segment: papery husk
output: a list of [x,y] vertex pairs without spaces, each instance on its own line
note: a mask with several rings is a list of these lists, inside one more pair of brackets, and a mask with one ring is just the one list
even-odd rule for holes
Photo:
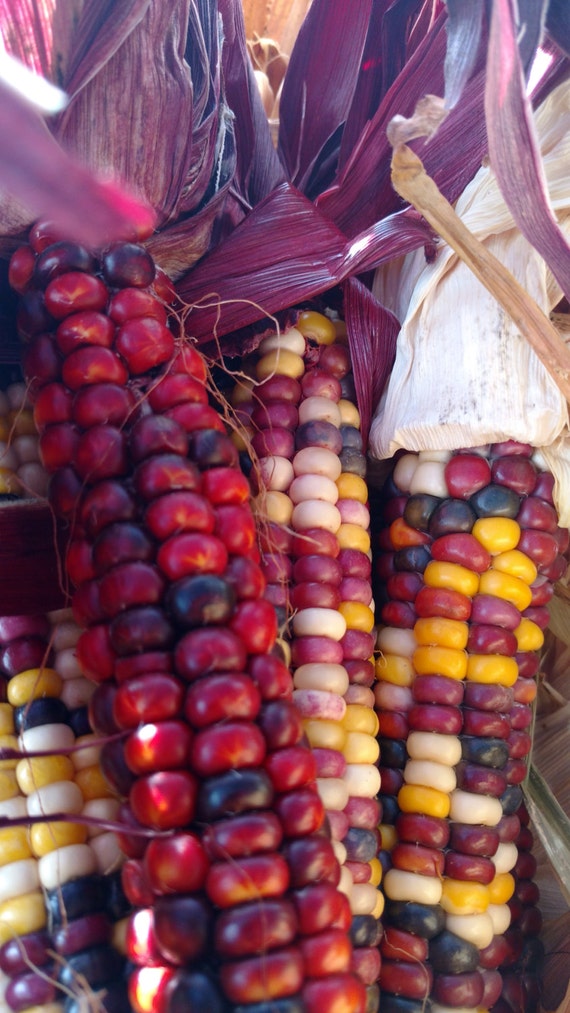
[[[570,525],[570,463],[567,402],[548,368],[542,364],[513,321],[450,247],[441,243],[433,263],[426,264],[421,251],[411,254],[396,266],[377,272],[373,292],[402,322],[392,375],[371,427],[370,453],[380,459],[392,457],[398,450],[454,449],[513,439],[541,448],[556,477],[557,504],[563,525]],[[483,167],[459,199],[455,210],[464,224],[511,273],[545,314],[552,310],[560,299],[560,290],[539,255],[517,230],[489,167]],[[567,169],[570,152],[570,90],[567,84],[556,89],[536,113],[536,123],[551,201],[562,225],[567,231],[570,203]]]

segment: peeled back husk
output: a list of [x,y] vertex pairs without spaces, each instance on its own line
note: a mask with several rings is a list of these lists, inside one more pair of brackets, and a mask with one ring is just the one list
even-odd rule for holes
[[[414,451],[478,446],[513,438],[541,449],[556,478],[556,496],[562,524],[570,523],[568,484],[570,480],[570,446],[567,402],[548,369],[542,363],[509,316],[449,246],[441,243],[434,262],[426,265],[422,250],[409,255],[401,262],[377,273],[373,292],[403,323],[398,339],[396,358],[389,384],[373,419],[370,438],[370,453],[380,459],[389,458],[400,448]],[[540,256],[517,230],[490,168],[482,168],[457,202],[456,210],[466,227],[497,257],[544,312],[549,313],[559,301],[561,292]],[[567,84],[555,90],[536,113],[536,124],[551,201],[562,227],[567,230],[570,219],[570,189],[566,178],[570,145],[570,91]]]

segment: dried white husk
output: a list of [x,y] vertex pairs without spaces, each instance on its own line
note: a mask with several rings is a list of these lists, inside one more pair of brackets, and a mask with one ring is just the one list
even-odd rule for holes
[[[412,451],[474,447],[513,438],[540,448],[545,462],[556,476],[555,495],[562,525],[570,526],[570,447],[568,405],[552,377],[506,312],[447,244],[440,243],[435,260],[427,265],[421,249],[377,272],[373,292],[402,322],[392,374],[371,426],[369,453],[379,459],[391,458],[400,448]],[[549,313],[560,300],[560,290],[541,257],[518,231],[488,165],[482,168],[458,200],[455,210],[466,226],[504,264],[544,312]],[[566,83],[554,91],[536,113],[536,127],[552,206],[564,231],[570,231],[570,87]]]

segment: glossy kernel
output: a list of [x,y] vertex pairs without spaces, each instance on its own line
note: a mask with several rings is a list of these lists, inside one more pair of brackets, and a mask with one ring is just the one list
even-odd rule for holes
[[398,805],[403,812],[410,813],[420,813],[438,818],[445,818],[449,815],[450,807],[449,795],[430,787],[414,785],[403,785],[398,794]]
[[418,645],[436,645],[457,650],[463,650],[467,645],[469,633],[469,628],[466,622],[439,616],[418,619],[414,627],[414,634]]
[[479,517],[473,526],[472,533],[492,556],[513,549],[517,546],[521,532],[519,524],[514,519],[507,517]]
[[7,690],[8,700],[13,707],[23,706],[31,700],[43,697],[59,697],[62,687],[62,679],[54,669],[44,669],[31,669],[19,673],[9,681]]
[[414,653],[412,661],[417,675],[438,674],[457,680],[463,680],[467,672],[468,656],[465,651],[452,648],[442,647],[438,645],[419,646]]
[[535,581],[538,575],[538,571],[534,562],[523,552],[516,548],[499,553],[493,558],[492,567],[494,569],[518,578],[530,585]]
[[366,605],[360,602],[354,601],[346,601],[340,603],[338,610],[343,616],[346,621],[347,628],[360,630],[369,633],[373,630],[375,621],[373,611]]
[[465,915],[482,913],[486,911],[490,901],[489,887],[472,881],[456,880],[446,877],[443,879],[441,905],[447,914],[458,915]]
[[518,666],[514,658],[504,655],[493,655],[473,654],[468,656],[467,667],[467,679],[473,682],[491,685],[513,686],[518,678]]
[[479,575],[461,564],[432,560],[427,566],[424,572],[424,580],[427,587],[443,588],[456,591],[468,597],[474,596],[479,588]]
[[521,612],[530,606],[532,599],[532,592],[528,584],[516,577],[492,568],[481,575],[479,590],[481,595],[489,595],[504,599],[511,603]]

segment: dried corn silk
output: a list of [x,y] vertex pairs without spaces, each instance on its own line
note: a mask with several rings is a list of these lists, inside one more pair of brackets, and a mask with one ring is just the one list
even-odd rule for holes
[[[478,446],[511,438],[540,448],[557,481],[556,496],[562,526],[570,524],[570,496],[565,494],[570,482],[570,451],[567,404],[551,376],[519,332],[516,325],[449,246],[441,244],[434,262],[426,265],[422,250],[399,261],[398,281],[392,267],[376,272],[375,293],[379,299],[403,321],[392,374],[371,426],[370,455],[384,460],[402,448],[413,451]],[[541,258],[516,229],[489,167],[482,168],[457,202],[456,211],[466,225],[506,267],[547,314],[557,305],[561,293]],[[535,120],[551,202],[563,228],[568,230],[570,203],[567,169],[570,155],[570,89],[567,84],[558,88],[538,110]]]

